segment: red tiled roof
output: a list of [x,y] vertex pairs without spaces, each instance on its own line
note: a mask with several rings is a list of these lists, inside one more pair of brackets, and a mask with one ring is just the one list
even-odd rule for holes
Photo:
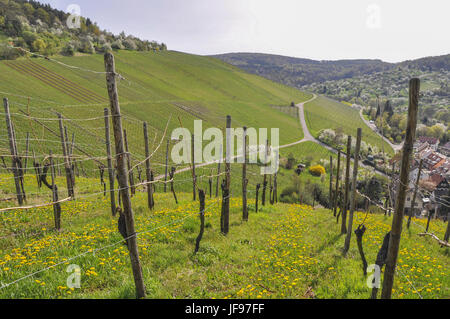
[[431,145],[433,145],[437,144],[439,140],[437,138],[431,137],[427,137],[423,136],[425,137],[419,137],[418,139],[421,143],[425,143],[425,142]]

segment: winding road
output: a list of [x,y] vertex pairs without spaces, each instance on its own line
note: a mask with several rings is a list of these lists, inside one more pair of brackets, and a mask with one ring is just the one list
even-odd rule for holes
[[[298,109],[299,113],[299,118],[300,122],[303,132],[304,137],[300,140],[286,145],[279,146],[279,149],[283,149],[298,145],[307,142],[312,142],[317,144],[323,147],[333,153],[337,155],[338,151],[332,147],[320,141],[313,136],[310,132],[306,122],[304,108],[305,104],[309,103],[317,99],[317,95],[313,93],[313,97],[309,100],[296,105]],[[186,167],[175,172],[175,174],[179,174],[191,170],[191,167]],[[197,167],[203,167],[218,163],[219,161],[210,162],[197,165]],[[159,181],[164,179],[166,177],[163,175],[155,177],[155,181]],[[358,164],[364,168],[373,169],[373,167],[365,165],[362,163]],[[391,146],[395,146],[394,150],[400,149],[403,146],[396,145],[389,143]],[[376,171],[381,174],[387,176],[384,172],[380,171],[375,168]],[[365,123],[370,127],[369,123],[364,119],[364,123]],[[346,156],[346,154],[342,154],[344,159]],[[234,156],[233,159],[237,158],[237,156]],[[223,158],[221,161],[226,161]]]

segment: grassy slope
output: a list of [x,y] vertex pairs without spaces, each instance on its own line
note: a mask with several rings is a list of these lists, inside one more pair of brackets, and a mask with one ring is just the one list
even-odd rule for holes
[[372,145],[376,146],[380,149],[384,144],[385,151],[390,154],[394,154],[392,148],[367,126],[361,119],[357,110],[351,108],[347,105],[338,102],[324,97],[320,96],[315,100],[305,105],[305,113],[307,124],[313,136],[318,137],[320,131],[324,129],[330,128],[335,130],[341,128],[345,134],[356,136],[356,130],[359,126],[363,131],[363,140]]
[[[258,214],[251,210],[248,224],[241,221],[241,200],[233,197],[231,204],[230,234],[226,237],[219,234],[220,202],[207,198],[206,229],[198,256],[191,255],[199,228],[198,203],[190,202],[191,194],[179,194],[181,202],[178,207],[174,205],[171,194],[156,194],[156,211],[148,212],[145,193],[139,193],[133,200],[139,237],[140,253],[149,298],[304,298],[309,286],[318,298],[368,298],[371,291],[367,288],[354,238],[347,258],[343,258],[341,252],[344,240],[328,210],[314,210],[304,206],[280,204],[266,207]],[[116,222],[108,214],[108,198],[97,195],[88,199],[63,204],[63,231],[58,235],[51,230],[53,212],[51,208],[43,208],[22,212],[12,212],[1,215],[3,227],[0,236],[7,236],[0,242],[0,282],[8,283],[32,272],[57,264],[62,264],[4,289],[0,289],[0,298],[134,298],[134,289],[128,254],[116,230]],[[449,298],[449,250],[440,248],[432,239],[417,237],[425,222],[416,220],[410,231],[404,231],[398,263],[403,274],[396,277],[394,298],[418,298],[418,293],[425,298]],[[369,264],[374,261],[384,235],[390,228],[391,218],[378,215],[369,215],[366,224],[368,228],[364,238],[364,247]],[[81,289],[67,290],[67,268],[70,263],[81,266]],[[442,237],[446,224],[433,220],[431,230]],[[70,261],[66,260],[88,250],[113,245]],[[355,228],[364,218],[364,214],[357,214]],[[93,188],[94,182],[81,179],[78,183],[85,183]],[[25,232],[17,237],[8,236],[13,232]],[[415,284],[412,289],[405,276]],[[255,203],[251,199],[250,208]]]
[[[178,116],[180,116],[185,127],[192,128],[197,115],[205,120],[204,127],[224,127],[226,114],[232,115],[234,126],[281,128],[281,143],[284,144],[301,139],[303,135],[297,120],[270,107],[270,105],[288,105],[292,101],[298,102],[307,100],[310,96],[299,91],[243,72],[216,59],[174,52],[152,53],[144,53],[122,51],[116,54],[116,70],[126,78],[119,83],[119,92],[123,114],[129,116],[123,122],[129,133],[129,140],[131,151],[142,156],[142,126],[135,119],[149,121],[152,137],[155,133],[160,138],[170,115],[173,115],[169,130],[179,127]],[[54,110],[60,111],[68,118],[92,118],[102,116],[104,107],[108,104],[83,104],[31,77],[23,75],[0,63],[0,95],[10,98],[12,111],[16,113],[18,108],[26,109],[27,99],[4,93],[10,93],[31,97],[30,104],[31,115],[38,117],[54,117]],[[69,69],[53,62],[33,59],[33,61],[85,87],[106,98],[105,80],[104,75]],[[84,145],[86,150],[94,154],[104,153],[92,141],[102,142],[103,137],[103,120],[79,121],[77,126],[68,122],[69,131],[76,133],[78,142]],[[101,72],[103,68],[103,57],[98,55],[69,58],[65,57],[57,58],[62,62]],[[13,115],[19,140],[32,128],[21,117]],[[46,132],[42,133],[42,128],[33,124],[39,138],[55,139]],[[163,148],[156,155],[157,160],[163,162]],[[174,105],[174,103],[189,108],[189,112],[185,111]],[[56,129],[56,123],[52,121],[46,124]],[[0,124],[0,129],[4,131],[4,120]],[[25,145],[19,143],[19,148],[23,149]],[[0,147],[6,148],[3,142]]]

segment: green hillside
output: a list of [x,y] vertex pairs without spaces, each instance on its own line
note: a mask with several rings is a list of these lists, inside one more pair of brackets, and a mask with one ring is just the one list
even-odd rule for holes
[[355,136],[357,128],[362,128],[363,136],[363,140],[370,145],[377,146],[380,151],[384,145],[385,153],[393,154],[392,148],[378,135],[369,128],[362,120],[357,110],[352,108],[348,105],[320,96],[317,99],[305,105],[305,115],[308,127],[311,133],[317,138],[321,130],[325,129],[342,130],[344,134]]
[[[142,155],[142,121],[147,121],[150,126],[152,141],[158,144],[170,116],[169,132],[180,125],[177,117],[181,118],[183,126],[192,129],[194,119],[204,119],[204,127],[225,127],[225,115],[232,115],[233,127],[253,127],[280,128],[281,144],[291,143],[301,139],[303,135],[298,120],[274,109],[269,105],[288,105],[293,101],[297,103],[309,99],[310,95],[241,71],[216,59],[175,52],[148,53],[127,51],[115,52],[117,70],[123,77],[119,84],[119,93],[124,119],[124,127],[128,130],[130,149],[135,153]],[[93,155],[104,155],[103,147],[99,148],[93,141],[100,143],[104,141],[104,131],[103,110],[108,104],[104,74],[86,71],[104,72],[103,55],[88,55],[77,57],[58,57],[57,61],[83,69],[72,68],[44,59],[27,59],[0,62],[0,95],[9,98],[17,133],[19,149],[23,151],[25,134],[29,132],[37,139],[56,140],[51,134],[34,121],[28,119],[19,111],[29,112],[30,116],[40,118],[42,122],[52,128],[57,130],[57,122],[46,118],[55,118],[55,111],[61,112],[65,118],[77,119],[74,121],[65,121],[70,133],[75,132],[77,142],[86,151]],[[163,161],[163,146],[155,157],[159,161]],[[0,121],[0,130],[6,134],[4,121]],[[2,140],[0,147],[7,150],[6,140]],[[31,148],[39,148],[43,145],[31,145]]]

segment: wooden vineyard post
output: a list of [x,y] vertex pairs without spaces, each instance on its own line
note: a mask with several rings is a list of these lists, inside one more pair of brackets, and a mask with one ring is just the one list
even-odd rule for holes
[[67,126],[64,126],[64,138],[65,144],[68,160],[70,172],[70,175],[72,186],[73,189],[75,187],[75,183],[74,170],[72,162],[72,153],[73,149],[69,149],[68,133]]
[[227,116],[226,127],[227,127],[226,138],[226,161],[225,165],[226,175],[225,181],[224,202],[224,209],[223,228],[223,232],[226,236],[229,232],[229,217],[230,203],[231,171],[231,167],[232,155],[233,151],[231,148],[232,143],[231,138],[231,116]]
[[416,200],[418,189],[419,184],[423,167],[423,160],[421,160],[419,166],[419,170],[415,186],[413,197],[410,210],[409,216],[407,224],[407,228],[409,229],[414,213],[415,202]]
[[[265,206],[266,194],[267,184],[268,186],[267,178],[267,174],[264,174],[263,184],[262,199],[262,206]],[[269,145],[269,141],[267,138],[266,142],[265,155],[265,163],[267,163],[268,159],[268,151]]]
[[342,211],[342,215],[341,234],[343,235],[347,233],[347,225],[346,223],[347,219],[348,199],[350,187],[350,178],[351,156],[351,151],[352,137],[348,135],[347,148],[346,166],[345,185],[345,191],[344,200],[342,205],[343,209]]
[[59,119],[59,127],[61,142],[62,149],[63,153],[65,170],[66,174],[66,178],[68,191],[68,196],[74,198],[74,196],[73,181],[71,175],[71,171],[68,154],[67,146],[66,144],[64,130],[62,116],[60,113],[56,113]]
[[153,193],[153,184],[149,184],[152,182],[152,178],[150,162],[150,152],[148,136],[148,126],[147,122],[144,122],[143,124],[144,136],[145,148],[145,152],[146,162],[145,160],[146,168],[146,174],[147,188],[148,206],[150,210],[153,210],[154,206]]
[[[429,231],[430,223],[433,216],[433,210],[429,210],[428,212],[427,223],[425,233],[428,233]],[[436,206],[434,210],[434,211],[436,215],[436,208],[437,210]],[[437,204],[434,205],[437,206]]]
[[119,183],[120,192],[122,197],[123,211],[125,218],[128,246],[135,284],[138,298],[144,298],[146,295],[143,279],[142,269],[140,264],[136,233],[134,221],[134,216],[131,203],[130,191],[126,163],[126,157],[122,124],[118,94],[117,89],[114,56],[110,53],[106,53],[104,57],[105,63],[107,87],[110,101],[111,111],[115,141],[117,170]]
[[212,198],[212,187],[213,181],[211,177],[208,179],[209,185],[209,197]]
[[9,107],[9,102],[7,98],[4,98],[3,102],[4,102],[5,115],[9,141],[10,151],[12,158],[12,169],[14,177],[15,184],[16,190],[16,194],[18,201],[19,205],[23,205],[24,199],[20,182],[20,175],[17,154],[15,146],[14,137]]
[[259,195],[259,191],[261,187],[260,183],[259,185],[258,183],[256,186],[256,195],[255,210],[257,214],[258,212],[258,207]]
[[362,129],[358,127],[357,134],[357,139],[354,157],[354,165],[353,174],[352,189],[350,203],[350,209],[348,223],[347,235],[345,240],[344,251],[344,255],[348,253],[350,247],[350,243],[352,234],[353,220],[356,205],[357,185],[358,169],[360,149],[361,145],[362,133]]
[[247,196],[247,188],[248,184],[247,173],[247,139],[248,141],[247,134],[247,127],[244,127],[243,132],[243,162],[242,183],[242,191],[243,213],[243,219],[244,221],[248,221],[248,217],[249,217],[248,213]]
[[112,215],[115,216],[117,211],[116,207],[114,183],[114,179],[115,180],[113,167],[112,162],[111,142],[110,137],[110,126],[109,111],[106,107],[104,110],[105,130],[107,156],[108,174],[109,178],[110,194],[110,198]]
[[329,191],[329,199],[330,207],[332,210],[333,194],[333,188],[332,190],[333,182],[333,158],[334,157],[330,156],[330,174]]
[[196,174],[195,155],[195,136],[196,135],[192,134],[191,139],[191,154],[192,168],[192,172],[193,190],[193,201],[196,201],[196,185]]
[[127,132],[124,128],[123,132],[125,147],[127,163],[128,172],[129,176],[129,181],[131,185],[131,194],[132,196],[135,195],[135,189],[134,176],[133,172],[131,168],[131,156],[129,151],[129,147],[127,135]]
[[174,197],[176,203],[178,206],[178,202],[174,187],[174,177],[176,169],[175,167],[172,167],[170,173],[169,172],[170,176],[171,190],[171,191]]
[[55,226],[56,230],[59,231],[61,230],[61,207],[59,202],[58,204],[59,198],[58,193],[58,189],[55,183],[56,176],[55,171],[55,169],[53,161],[52,153],[50,150],[50,155],[49,157],[51,173],[52,189],[52,194],[54,214]]
[[446,232],[444,236],[444,240],[445,242],[449,242],[450,236],[450,211],[447,215],[447,227]]
[[364,276],[367,276],[367,269],[368,267],[367,260],[366,260],[363,248],[363,236],[366,230],[366,229],[365,225],[360,225],[355,231],[355,233],[357,241],[358,250],[360,254],[361,259],[363,264],[363,272]]
[[164,189],[164,193],[168,192],[167,191],[167,188],[168,172],[169,153],[170,144],[170,140],[168,137],[167,142],[166,150],[165,165],[165,178]]
[[42,185],[40,177],[41,173],[40,166],[36,159],[36,157],[34,149],[32,150],[33,158],[33,166],[35,171],[37,182],[37,184],[40,191]]
[[339,189],[340,173],[341,155],[341,151],[339,150],[338,152],[337,167],[336,184],[334,201],[334,205],[331,206],[334,206],[334,217],[338,216],[337,215],[338,200],[339,194]]
[[385,271],[381,299],[391,299],[395,273],[401,237],[406,193],[408,182],[410,164],[410,160],[413,150],[413,146],[416,134],[418,105],[419,101],[420,80],[415,78],[410,81],[408,120],[405,142],[403,149],[402,161],[399,187],[397,196],[395,214],[394,214]]
[[204,191],[200,189],[199,191],[200,209],[200,213],[199,213],[201,225],[200,226],[200,232],[197,238],[196,239],[196,244],[194,254],[196,254],[199,250],[200,246],[200,242],[203,236],[205,227],[205,193]]

